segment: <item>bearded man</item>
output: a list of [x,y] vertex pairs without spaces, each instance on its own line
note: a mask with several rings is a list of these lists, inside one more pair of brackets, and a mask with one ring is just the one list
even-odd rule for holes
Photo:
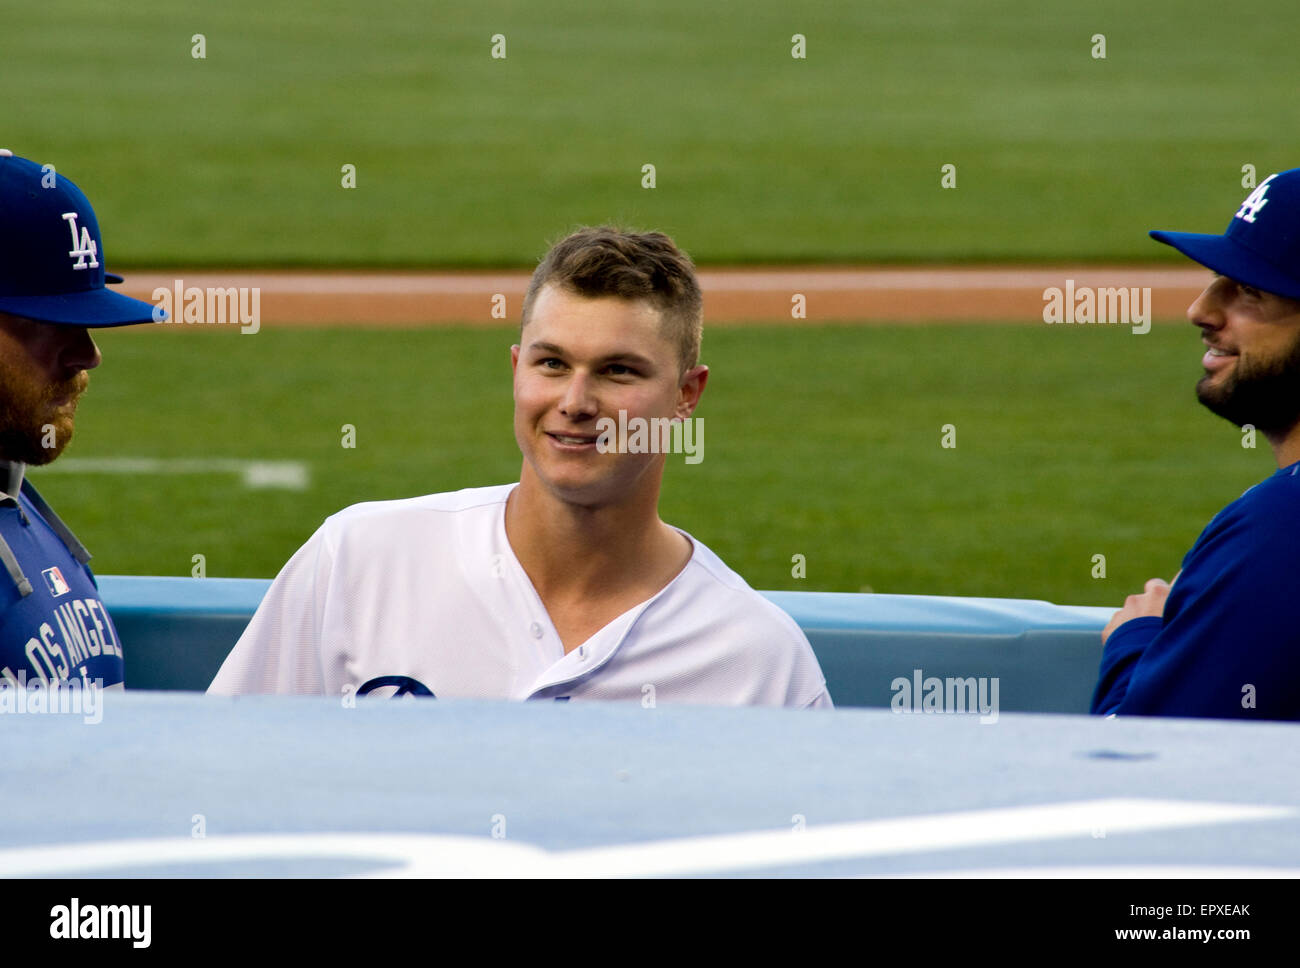
[[25,478],[27,465],[46,465],[58,457],[71,439],[79,399],[101,357],[88,329],[154,321],[153,306],[106,290],[105,281],[123,281],[104,272],[101,234],[91,205],[76,185],[49,165],[39,165],[0,148],[0,563],[7,575],[0,575],[0,688],[52,687],[65,683],[121,688],[124,676],[122,647],[88,565],[89,553]]
[[1098,713],[1300,721],[1300,597],[1296,590],[1300,567],[1300,168],[1271,175],[1244,200],[1222,236],[1155,231],[1149,234],[1216,272],[1216,276],[1186,312],[1206,346],[1196,395],[1207,408],[1239,426],[1251,425],[1269,439],[1279,470],[1216,514],[1187,554],[1172,586],[1157,578],[1148,581],[1142,594],[1130,596],[1102,632],[1103,659],[1091,711]]

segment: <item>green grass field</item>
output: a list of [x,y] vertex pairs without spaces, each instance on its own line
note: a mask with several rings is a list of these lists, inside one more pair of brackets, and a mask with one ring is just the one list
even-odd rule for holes
[[[1243,164],[1264,175],[1300,163],[1294,46],[1300,10],[1289,0],[1265,0],[1244,10],[1210,0],[1078,3],[830,1],[799,11],[772,0],[726,5],[489,1],[432,5],[406,0],[214,4],[56,0],[7,10],[0,33],[0,144],[73,176],[97,206],[110,265],[527,265],[570,226],[609,220],[669,231],[701,262],[1183,260],[1145,237],[1151,226],[1219,232],[1241,196]],[[1135,337],[1124,328],[938,326],[709,330],[705,358],[715,369],[701,412],[708,426],[703,464],[670,463],[662,513],[706,542],[757,587],[1025,597],[1113,605],[1153,574],[1169,575],[1212,513],[1271,470],[1268,448],[1242,449],[1238,432],[1193,402],[1199,343],[1186,324]],[[520,463],[509,424],[508,330],[279,331],[269,322],[256,337],[164,327],[102,334],[105,353],[68,456],[303,460],[313,475],[307,491],[249,490],[231,473],[120,477],[34,470],[49,497],[91,547],[101,573],[188,574],[198,553],[212,576],[270,576],[327,515],[350,503],[514,480]],[[957,165],[957,189],[940,188],[941,165]],[[340,187],[342,165],[356,165],[357,188]],[[942,425],[956,425],[957,448],[940,447]],[[506,59],[490,57],[492,35],[506,35]],[[342,425],[356,426],[357,448],[341,448]],[[806,36],[806,59],[790,57],[793,34]],[[656,165],[657,187],[642,188],[642,165]],[[806,556],[807,578],[791,577],[792,556]],[[1106,555],[1107,578],[1091,577],[1096,554]],[[1106,35],[1106,59],[1090,55],[1097,33]],[[205,58],[191,57],[194,34],[205,35]]]
[[[717,329],[706,332],[704,360],[713,372],[698,415],[705,419],[705,460],[696,466],[671,457],[665,479],[662,516],[699,537],[757,588],[1042,598],[1069,604],[1116,604],[1154,574],[1172,578],[1182,555],[1215,511],[1274,469],[1265,440],[1243,450],[1239,430],[1205,412],[1193,399],[1201,347],[1190,325],[1158,325],[1139,337],[1125,327],[926,326]],[[162,327],[101,333],[104,359],[78,416],[78,437],[64,457],[220,457],[308,462],[312,485],[304,492],[246,489],[237,474],[99,476],[35,469],[32,478],[92,550],[100,573],[190,575],[193,554],[205,555],[208,575],[270,577],[327,515],[349,504],[515,480],[520,460],[512,432],[508,350],[514,330],[436,329],[417,331],[287,330],[268,326],[256,335]],[[956,425],[956,448],[941,448],[942,425]],[[1091,578],[1094,554],[1106,555],[1107,578]],[[356,426],[356,449],[341,447],[343,424]],[[807,578],[793,579],[791,559],[806,556]]]
[[[86,189],[101,215],[110,265],[474,265],[527,264],[572,225],[613,220],[670,231],[700,261],[1177,260],[1144,236],[1152,226],[1219,232],[1242,196],[1242,165],[1255,165],[1259,176],[1300,163],[1300,116],[1294,51],[1300,12],[1293,0],[1262,0],[1245,8],[1210,0],[996,2],[831,0],[799,10],[773,0],[726,4],[487,0],[432,5],[414,0],[200,3],[140,0],[127,6],[81,0],[53,0],[6,9],[0,37],[0,139],[19,154],[54,164]],[[957,189],[939,188],[943,164],[957,165]],[[342,165],[357,165],[357,188],[341,188]],[[506,35],[506,59],[490,57],[492,35]],[[644,164],[656,165],[656,188],[640,187]],[[1106,59],[1092,57],[1093,34],[1106,35]],[[806,37],[806,59],[790,56],[795,33]],[[205,35],[206,58],[192,58],[192,36]]]

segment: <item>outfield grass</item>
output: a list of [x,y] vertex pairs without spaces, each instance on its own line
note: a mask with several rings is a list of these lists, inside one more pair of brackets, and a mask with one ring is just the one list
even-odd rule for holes
[[[1118,604],[1152,575],[1173,576],[1182,555],[1215,511],[1274,469],[1266,443],[1243,450],[1240,432],[1194,403],[1201,347],[1191,326],[1159,325],[1140,337],[1121,327],[931,326],[716,329],[706,333],[704,359],[713,369],[699,415],[706,421],[705,458],[698,466],[670,459],[662,504],[664,518],[698,536],[757,588],[1043,598],[1068,604]],[[312,485],[305,491],[248,490],[234,474],[108,477],[33,469],[33,479],[95,554],[100,573],[189,575],[193,554],[205,555],[208,576],[271,576],[328,514],[354,502],[514,481],[520,465],[512,431],[508,349],[513,329],[279,330],[268,324],[259,334],[152,327],[101,333],[105,362],[92,380],[67,457],[221,457],[308,462]],[[956,426],[956,448],[940,447],[944,424]],[[341,447],[343,424],[356,427],[356,449]],[[807,578],[792,578],[793,555],[806,556]],[[1106,579],[1091,578],[1095,554],[1106,555]]]
[[[530,263],[557,236],[576,224],[613,220],[671,231],[700,261],[1177,259],[1145,238],[1151,226],[1219,232],[1242,196],[1241,166],[1255,164],[1259,176],[1300,163],[1300,118],[1294,50],[1300,11],[1292,0],[1261,0],[1244,8],[1211,0],[994,2],[829,0],[799,10],[774,0],[727,4],[488,0],[430,5],[416,0],[187,3],[136,0],[128,6],[81,0],[51,0],[7,8],[0,34],[0,139],[17,153],[53,164],[82,183],[99,211],[111,264],[469,265]],[[957,190],[939,188],[943,164],[957,165]],[[357,165],[357,188],[340,187],[343,164]],[[506,35],[506,59],[490,57],[491,36]],[[645,163],[658,169],[655,189],[640,187]],[[790,56],[795,33],[806,36],[806,59]],[[192,36],[205,34],[206,58],[192,58]],[[1092,58],[1093,36],[1106,36],[1106,59]]]

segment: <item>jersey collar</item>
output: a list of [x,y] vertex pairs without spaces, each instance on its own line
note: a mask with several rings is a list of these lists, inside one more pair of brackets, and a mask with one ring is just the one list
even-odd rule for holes
[[18,461],[10,461],[0,460],[0,503],[18,503],[18,496],[21,490],[25,473],[25,463]]

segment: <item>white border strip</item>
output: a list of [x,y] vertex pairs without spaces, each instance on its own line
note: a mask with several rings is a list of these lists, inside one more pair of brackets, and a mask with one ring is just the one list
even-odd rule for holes
[[[1293,808],[1237,804],[1130,799],[1108,799],[859,822],[783,830],[676,839],[553,853],[533,845],[486,838],[412,834],[269,834],[109,841],[0,850],[0,877],[83,876],[91,872],[176,866],[179,874],[202,876],[203,864],[249,861],[345,858],[368,863],[371,876],[428,877],[615,877],[737,872],[939,850],[1123,834],[1195,826],[1287,818],[1296,815]],[[969,876],[1053,876],[1030,867],[1006,872],[971,872]],[[926,876],[967,876],[960,872]]]

